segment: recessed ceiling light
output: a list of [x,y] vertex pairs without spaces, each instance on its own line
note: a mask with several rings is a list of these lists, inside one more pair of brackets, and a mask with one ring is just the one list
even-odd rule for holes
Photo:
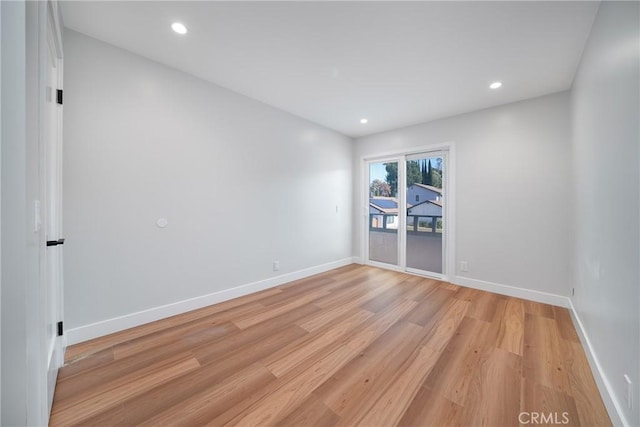
[[175,32],[182,35],[187,33],[187,28],[183,24],[178,22],[174,22],[171,26],[171,27],[173,30]]
[[368,119],[364,118],[363,117],[360,121],[361,124],[365,124],[368,123]]
[[492,89],[497,89],[501,87],[502,86],[502,82],[497,81],[492,83],[491,83],[489,87]]

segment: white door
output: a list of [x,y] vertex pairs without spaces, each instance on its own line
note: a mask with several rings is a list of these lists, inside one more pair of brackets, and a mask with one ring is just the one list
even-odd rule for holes
[[400,222],[403,210],[401,208],[400,176],[398,172],[402,160],[396,157],[366,162],[367,184],[365,206],[366,238],[367,262],[372,265],[377,265],[388,268],[401,265]]
[[451,154],[451,146],[414,153],[405,153],[379,159],[365,159],[364,164],[365,190],[364,209],[364,259],[367,264],[446,280],[452,276],[452,224],[449,161]]
[[447,151],[432,151],[418,154],[408,155],[406,159],[406,203],[405,252],[406,270],[418,274],[441,278],[445,275],[446,259],[447,207],[446,203],[447,173]]
[[47,16],[46,67],[43,121],[41,176],[43,180],[44,193],[42,211],[44,236],[43,249],[43,284],[44,288],[47,360],[47,396],[50,411],[58,370],[63,365],[63,340],[59,328],[59,322],[62,322],[62,257],[63,251],[62,206],[62,106],[58,91],[62,86],[62,52],[56,18],[51,2],[47,2]]

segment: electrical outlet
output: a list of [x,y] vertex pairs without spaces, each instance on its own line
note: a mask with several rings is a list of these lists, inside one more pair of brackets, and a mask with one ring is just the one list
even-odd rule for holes
[[461,261],[460,264],[460,271],[463,272],[468,272],[468,262],[466,261]]
[[279,271],[280,269],[280,262],[278,261],[273,261],[273,271]]
[[625,381],[627,385],[627,404],[629,409],[633,409],[633,385],[631,380],[627,374],[625,374],[624,377]]

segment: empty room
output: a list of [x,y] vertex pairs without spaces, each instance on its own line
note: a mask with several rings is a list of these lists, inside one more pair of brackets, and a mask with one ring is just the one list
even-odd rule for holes
[[0,1],[0,394],[1,426],[529,426],[640,426],[640,1],[93,1]]

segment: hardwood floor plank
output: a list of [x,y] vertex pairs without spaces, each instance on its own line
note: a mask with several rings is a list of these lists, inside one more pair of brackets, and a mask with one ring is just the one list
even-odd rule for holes
[[359,308],[368,301],[386,290],[389,285],[380,285],[380,286],[365,293],[359,297],[354,299],[337,303],[335,307],[326,307],[319,315],[298,323],[302,327],[308,331],[312,332],[322,327],[336,318],[355,309]]
[[413,323],[424,326],[436,315],[442,307],[449,303],[452,303],[454,292],[447,289],[438,288],[429,294],[428,298],[421,301],[418,304],[410,313],[408,313],[404,320]]
[[465,316],[457,329],[442,352],[436,351],[440,356],[433,370],[425,382],[425,386],[430,388],[451,401],[460,405],[464,404],[474,371],[480,360],[483,348],[483,344],[489,325],[483,321]]
[[[272,352],[295,341],[297,339],[307,334],[307,331],[294,324],[288,327],[280,329],[269,334],[267,339],[258,339],[244,342],[232,351],[224,351],[222,357],[227,357],[233,354],[237,361],[246,358],[251,358],[252,353],[266,353],[265,348]],[[198,361],[202,364],[214,363],[219,361],[221,358],[219,346],[224,346],[224,341],[210,347],[205,346],[195,349],[193,353]]]
[[[191,352],[197,344],[205,343],[211,340],[211,336],[205,334],[197,339],[188,335],[183,339],[161,348],[151,347],[148,351],[137,353],[129,357],[114,360],[100,365],[82,376],[78,375],[72,376],[58,383],[54,398],[63,400],[71,398],[75,395],[82,394],[100,385],[145,369],[150,365],[156,364]],[[75,363],[60,370],[61,374],[69,367],[73,367]],[[217,327],[213,332],[220,338]]]
[[[131,341],[113,346],[112,349],[114,357],[116,360],[125,358],[155,348],[171,345],[182,340],[188,339],[193,346],[199,343],[217,339],[228,335],[239,330],[234,324],[230,322],[218,323],[217,319],[208,317],[199,320],[137,338]],[[261,309],[262,305],[257,305],[249,304],[247,308],[251,310]]]
[[525,317],[525,326],[523,360],[523,376],[527,379],[563,393],[571,394],[570,380],[564,363],[563,348],[555,319],[527,313]]
[[241,371],[256,363],[282,346],[304,335],[305,331],[295,325],[292,325],[269,335],[256,346],[251,342],[203,365],[198,369],[155,388],[126,402],[115,410],[116,414],[104,413],[88,420],[89,424],[102,425],[111,424],[106,421],[117,415],[127,425],[135,425],[146,420],[169,407],[180,405],[188,398],[210,389],[212,386],[220,383],[233,374]]
[[99,351],[77,359],[73,363],[65,365],[65,369],[60,369],[58,376],[57,381],[60,382],[89,370],[97,368],[108,363],[113,362],[114,359],[112,347]]
[[306,401],[278,423],[281,426],[289,426],[322,427],[334,426],[338,422],[339,417],[321,401],[312,394]]
[[372,317],[373,313],[363,310],[358,310],[353,314],[335,325],[324,330],[315,331],[322,333],[310,334],[299,342],[295,342],[290,345],[272,354],[263,361],[265,365],[275,376],[280,377],[286,372],[290,371],[293,367],[305,362],[310,356],[319,351],[330,346],[355,329],[356,327]]
[[65,353],[65,361],[70,362],[74,360],[119,344],[154,333],[179,324],[189,322],[234,308],[238,306],[250,303],[281,292],[279,288],[272,288],[239,298],[237,298],[189,312],[146,324],[75,345],[68,348]]
[[440,354],[428,347],[425,346],[420,348],[416,357],[404,366],[400,371],[401,373],[386,390],[380,398],[367,409],[365,404],[360,406],[360,413],[352,419],[345,418],[339,421],[343,425],[354,425],[353,422],[357,417],[359,425],[393,425],[397,424],[417,393],[422,383],[435,364]]
[[409,427],[423,426],[427,425],[436,426],[461,426],[460,419],[462,413],[463,407],[443,397],[436,392],[426,387],[421,387],[400,420],[398,422],[398,426]]
[[297,407],[321,384],[336,371],[350,360],[357,355],[357,351],[345,345],[340,347],[322,359],[312,365],[299,375],[289,381],[283,381],[265,397],[247,409],[246,413],[233,420],[228,424],[241,426],[274,424],[291,413]]
[[406,281],[406,282],[411,284],[409,291],[404,295],[404,299],[409,299],[421,303],[428,297],[436,290],[440,287],[442,282],[432,279],[417,278],[420,279],[413,283]]
[[475,370],[471,375],[471,382],[467,395],[464,400],[464,408],[459,421],[465,425],[490,426],[515,426],[519,424],[518,418],[520,411],[520,399],[522,376],[522,358],[514,353],[498,348],[487,348],[483,353]]
[[147,427],[177,425],[201,425],[224,411],[226,407],[232,406],[240,400],[254,388],[263,387],[276,379],[262,364],[253,364],[207,389],[163,411],[139,425]]
[[524,307],[525,313],[530,314],[536,315],[553,319],[554,317],[554,313],[553,306],[546,304],[535,302],[533,301],[523,300]]
[[425,335],[423,329],[416,325],[404,322],[400,322],[395,324],[377,340],[341,369],[314,392],[327,406],[340,416],[357,411],[362,402],[369,401],[372,393],[381,392],[383,388],[391,379],[400,365],[404,362],[419,344]]
[[520,425],[531,425],[531,417],[538,417],[534,421],[535,425],[550,426],[558,425],[577,426],[581,426],[580,420],[576,406],[573,398],[567,394],[539,384],[534,381],[524,378],[523,383],[522,412],[525,413],[523,421]]
[[317,290],[288,302],[268,307],[267,309],[259,312],[251,313],[238,319],[234,319],[233,321],[239,328],[244,329],[278,316],[282,314],[309,303],[321,297],[329,294],[329,292],[324,290]]
[[272,318],[267,322],[262,323],[228,336],[221,340],[215,340],[197,347],[193,351],[197,358],[203,363],[214,361],[240,348],[259,341],[264,337],[268,337],[293,324],[299,319],[304,318],[318,312],[319,308],[311,304],[307,304],[276,317]]
[[554,314],[560,334],[563,339],[578,343],[580,342],[579,338],[568,310],[566,308],[558,307],[553,307]]
[[485,292],[481,292],[471,302],[467,315],[467,316],[488,322],[492,322],[494,318],[496,309],[500,301],[504,299],[503,297],[496,294]]
[[[581,424],[585,426],[599,426],[604,427],[612,425],[592,374],[589,368],[589,364],[580,344],[570,339],[568,339],[563,342],[565,361],[565,365],[569,374],[571,389],[571,395],[574,399]],[[567,334],[571,337],[573,334]]]
[[259,301],[262,305],[267,306],[289,302],[296,299],[299,296],[309,292],[312,290],[316,291],[319,290],[330,291],[335,288],[341,288],[343,284],[330,277],[324,277],[320,276],[315,278],[315,280],[311,280],[294,287],[290,287],[277,294],[264,298]]
[[75,424],[93,415],[141,393],[190,371],[197,369],[200,365],[196,359],[189,355],[173,364],[165,364],[161,367],[153,366],[148,370],[139,372],[134,376],[124,378],[113,383],[109,383],[92,391],[78,399],[69,400],[56,406],[56,411],[51,414],[51,423],[63,425]]
[[51,418],[51,426],[215,425],[366,426],[407,425],[498,426],[519,424],[516,418],[522,409],[540,414],[556,411],[562,422],[565,411],[572,425],[611,425],[568,311],[561,308],[488,293],[422,277],[360,265],[352,265],[152,323],[68,348],[67,363],[60,371]]
[[524,320],[524,308],[521,300],[512,298],[502,302],[505,310],[494,320],[499,323],[499,328],[497,340],[497,347],[513,353],[522,356],[523,352]]
[[345,345],[357,352],[361,351],[373,342],[388,329],[414,307],[417,303],[413,301],[405,300],[395,303],[379,313],[380,315],[373,323],[357,333],[353,335],[346,341]]
[[[393,286],[391,286],[386,290],[366,303],[361,306],[366,310],[372,312],[378,312],[389,306],[391,304],[404,297],[404,295],[408,292],[410,288],[406,286],[402,286],[402,283],[398,283]],[[411,301],[414,302],[416,306],[418,304],[414,301]]]
[[469,305],[467,301],[453,299],[450,303],[441,309],[438,313],[438,317],[430,320],[425,327],[429,332],[426,338],[426,344],[437,352],[441,352],[445,348],[463,320]]
[[[345,301],[349,301],[362,295],[372,289],[382,285],[384,283],[378,278],[379,282],[368,281],[365,283],[362,282],[361,276],[357,276],[346,281],[338,282],[339,286],[331,290],[330,294],[318,299],[313,303],[324,309],[343,304]],[[385,289],[390,288],[393,283],[386,282]]]

